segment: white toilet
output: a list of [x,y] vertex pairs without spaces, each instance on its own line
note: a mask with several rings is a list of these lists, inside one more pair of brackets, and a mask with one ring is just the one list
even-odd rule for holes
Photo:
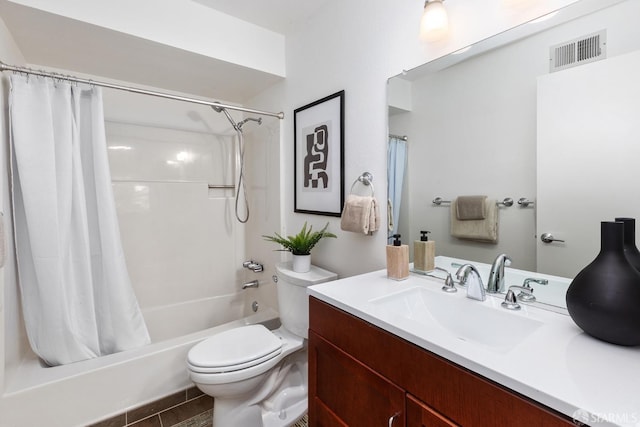
[[272,331],[261,325],[243,326],[219,333],[197,344],[189,351],[187,363],[190,377],[199,389],[214,398],[213,427],[289,427],[307,412],[308,369],[307,340],[308,334],[308,304],[307,287],[336,279],[336,274],[314,266],[306,273],[297,273],[292,270],[290,262],[278,264],[276,270],[278,278],[277,291],[281,324],[279,329]]

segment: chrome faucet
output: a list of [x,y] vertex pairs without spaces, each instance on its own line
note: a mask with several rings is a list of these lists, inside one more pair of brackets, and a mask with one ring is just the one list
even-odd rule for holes
[[495,259],[491,268],[488,280],[487,287],[487,292],[492,293],[496,293],[503,292],[504,290],[505,273],[504,268],[509,265],[512,261],[510,257],[505,254],[500,254]]
[[243,284],[242,289],[254,288],[258,288],[259,287],[259,283],[258,280],[253,280]]
[[467,291],[467,297],[475,300],[484,301],[486,298],[485,289],[480,275],[476,267],[470,264],[464,264],[457,270],[456,275],[462,284],[466,283]]

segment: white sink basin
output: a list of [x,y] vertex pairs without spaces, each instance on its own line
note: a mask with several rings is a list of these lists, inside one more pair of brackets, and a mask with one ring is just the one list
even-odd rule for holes
[[375,308],[378,315],[393,319],[402,319],[419,324],[427,328],[437,328],[455,339],[471,342],[497,352],[506,353],[523,341],[544,324],[540,321],[526,316],[526,313],[509,311],[500,306],[500,299],[489,297],[483,302],[466,298],[466,291],[461,289],[455,294],[444,293],[438,288],[433,289],[429,288],[416,287],[390,295],[377,298],[369,301]]

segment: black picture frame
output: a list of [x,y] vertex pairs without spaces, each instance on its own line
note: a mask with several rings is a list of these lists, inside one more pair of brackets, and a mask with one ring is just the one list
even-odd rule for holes
[[294,110],[294,212],[341,217],[344,202],[344,90],[343,90]]

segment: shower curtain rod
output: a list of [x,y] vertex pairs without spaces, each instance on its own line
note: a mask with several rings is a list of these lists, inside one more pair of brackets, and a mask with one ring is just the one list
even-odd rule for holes
[[408,141],[408,136],[405,135],[401,136],[402,135],[389,134],[390,139],[391,138],[394,138],[402,140],[406,142]]
[[57,79],[82,83],[141,94],[204,105],[232,110],[240,111],[253,114],[275,117],[279,119],[284,119],[284,113],[280,112],[276,113],[247,108],[194,98],[180,96],[137,88],[92,80],[80,78],[74,76],[31,69],[31,68],[9,65],[0,60],[0,72],[7,71],[30,74]]

